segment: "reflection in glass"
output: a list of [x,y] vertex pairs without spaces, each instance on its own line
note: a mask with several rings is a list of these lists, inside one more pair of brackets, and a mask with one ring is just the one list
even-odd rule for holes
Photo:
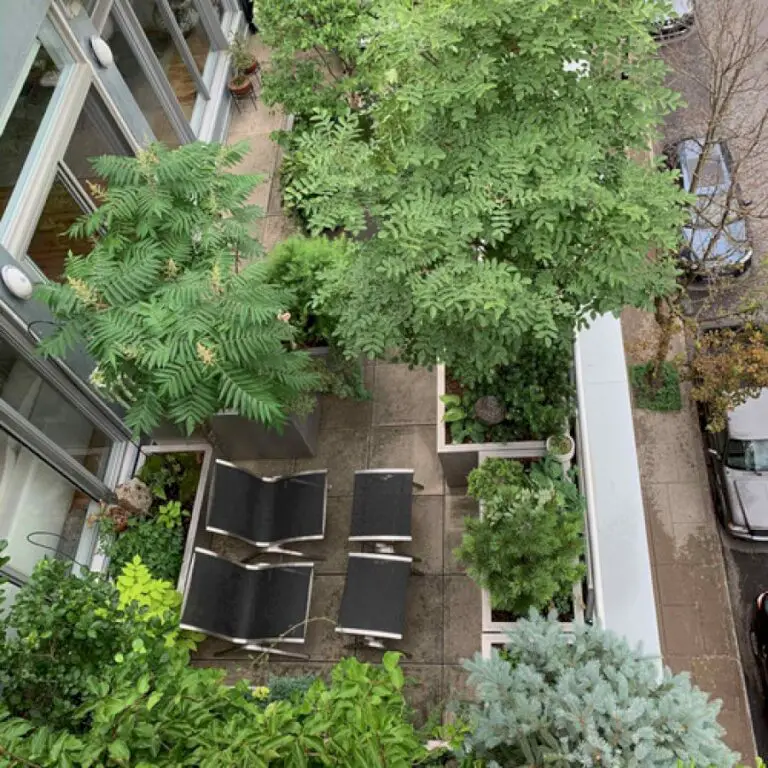
[[[197,94],[195,82],[189,72],[166,26],[162,15],[155,0],[134,0],[133,8],[142,25],[142,27],[187,119],[191,118]],[[170,7],[177,24],[184,35],[190,35],[200,28],[199,12],[192,4],[192,0],[171,0]],[[198,31],[196,35],[201,35],[203,31]]]
[[69,227],[81,216],[84,211],[72,196],[60,176],[57,175],[42,211],[33,236],[27,250],[27,255],[47,278],[54,281],[61,281],[68,251],[78,254],[87,254],[93,246],[86,240],[73,240],[66,233]]
[[115,58],[115,65],[123,78],[152,130],[155,138],[170,147],[177,147],[180,143],[178,136],[166,115],[147,77],[114,18],[110,16],[108,39],[109,44]]
[[41,45],[22,87],[20,93],[0,138],[0,218],[5,210],[51,99],[58,80],[59,70]]
[[104,479],[112,440],[96,427],[53,387],[45,382],[34,369],[29,366],[7,342],[0,340],[0,397],[65,452],[97,478]]
[[88,509],[92,500],[34,454],[6,433],[0,430],[0,538],[8,542],[7,554],[11,559],[9,565],[15,572],[28,577],[38,561],[53,554],[71,558],[77,550],[77,544],[88,516]]

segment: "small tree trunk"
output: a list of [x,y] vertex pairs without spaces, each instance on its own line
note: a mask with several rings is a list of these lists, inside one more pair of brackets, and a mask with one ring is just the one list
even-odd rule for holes
[[646,374],[648,385],[658,391],[661,387],[663,380],[663,368],[670,349],[675,326],[675,316],[668,303],[666,313],[664,309],[665,301],[661,298],[655,298],[654,318],[659,330],[659,334],[655,352]]

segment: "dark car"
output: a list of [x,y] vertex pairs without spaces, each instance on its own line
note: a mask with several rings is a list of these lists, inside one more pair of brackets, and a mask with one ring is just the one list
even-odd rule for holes
[[741,275],[751,262],[753,252],[748,236],[746,223],[740,212],[746,205],[737,194],[729,196],[733,180],[731,170],[733,166],[732,159],[724,142],[717,142],[712,145],[697,180],[696,189],[692,189],[694,175],[702,153],[703,139],[686,139],[665,150],[668,167],[679,169],[681,184],[686,191],[695,193],[697,200],[691,211],[690,221],[683,229],[683,245],[680,252],[682,265],[686,271],[704,278],[716,275]]
[[758,397],[751,398],[728,414],[726,429],[718,433],[706,432],[718,504],[724,524],[731,534],[740,538],[762,541],[768,541],[768,389],[764,389]]
[[694,9],[692,0],[672,0],[674,15],[662,18],[652,26],[652,36],[660,43],[682,39],[688,36],[693,29],[694,21]]
[[750,630],[750,643],[758,668],[764,693],[768,695],[768,592],[763,592],[756,598],[753,608]]

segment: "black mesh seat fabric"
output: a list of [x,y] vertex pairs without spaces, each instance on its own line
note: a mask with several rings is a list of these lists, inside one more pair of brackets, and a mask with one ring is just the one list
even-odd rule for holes
[[337,632],[397,639],[402,638],[404,630],[407,587],[411,571],[411,557],[350,552],[346,580],[337,627]]
[[273,565],[244,565],[230,561],[205,550],[197,549],[193,557],[183,606],[181,622],[182,627],[199,631],[238,643],[273,641],[304,642],[314,567],[312,563],[297,563]]
[[354,541],[371,540],[411,540],[411,514],[413,490],[413,470],[370,470],[356,472],[355,479],[350,540]]
[[275,478],[263,478],[222,461],[216,461],[206,526],[209,531],[235,536],[258,547],[293,541],[322,539],[325,531],[327,483],[327,470],[310,472]]

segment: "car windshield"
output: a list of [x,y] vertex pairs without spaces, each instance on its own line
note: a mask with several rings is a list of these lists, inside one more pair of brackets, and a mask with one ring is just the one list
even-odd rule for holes
[[729,468],[759,472],[768,471],[768,440],[753,440],[749,441],[739,440],[729,440],[726,463]]

